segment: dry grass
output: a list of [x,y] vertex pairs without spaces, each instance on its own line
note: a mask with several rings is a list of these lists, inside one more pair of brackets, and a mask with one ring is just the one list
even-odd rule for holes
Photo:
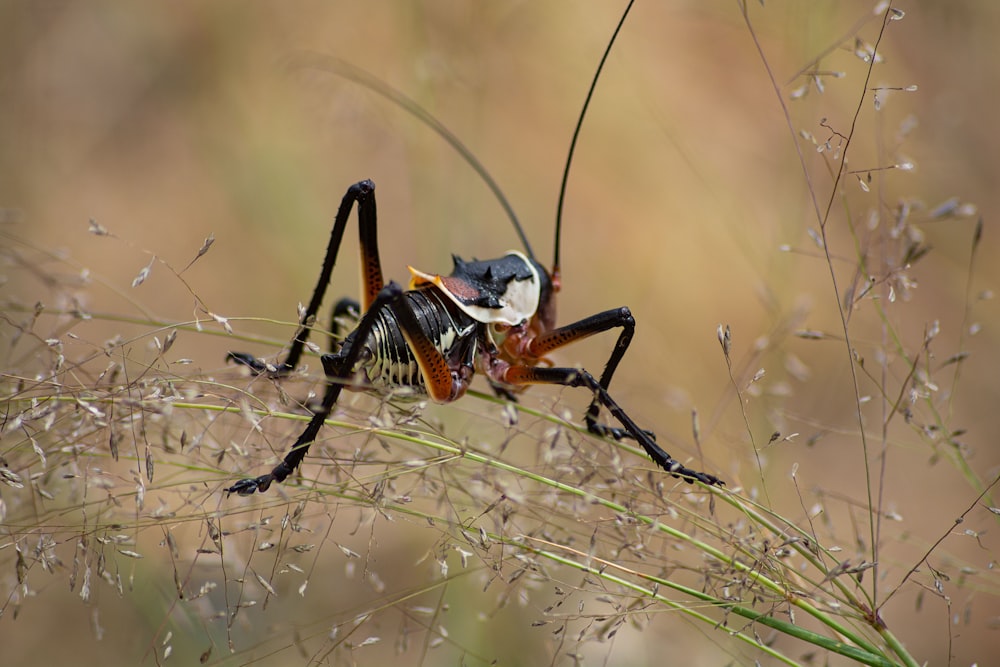
[[[177,5],[159,15],[70,8],[57,15],[4,9],[34,40],[6,40],[20,64],[3,85],[17,104],[1,119],[36,143],[0,133],[4,220],[0,472],[0,631],[11,663],[398,664],[967,664],[988,662],[1000,607],[995,569],[995,329],[987,211],[996,195],[959,167],[977,124],[955,128],[920,96],[948,79],[934,67],[906,69],[914,54],[945,48],[949,33],[928,8],[910,8],[902,21],[886,6],[816,3],[808,15],[771,7],[685,9],[640,2],[619,40],[584,130],[567,203],[562,322],[627,302],[639,320],[639,333],[611,392],[680,460],[726,479],[725,490],[686,485],[665,475],[629,444],[599,441],[579,426],[587,398],[572,390],[534,389],[515,407],[478,392],[445,407],[353,394],[343,400],[298,476],[256,498],[225,497],[222,488],[271,467],[304,424],[307,403],[320,388],[319,360],[279,384],[222,364],[229,348],[275,355],[292,335],[295,300],[305,299],[336,202],[348,184],[368,175],[378,181],[385,265],[446,266],[448,252],[491,257],[515,242],[501,211],[475,173],[427,130],[371,91],[321,72],[278,73],[275,64],[293,49],[312,48],[355,62],[433,111],[499,178],[544,258],[562,155],[592,67],[619,9],[583,14],[565,3],[483,8],[390,5],[300,17],[278,10]],[[598,369],[610,343],[601,338],[563,353]],[[332,293],[349,292],[355,259],[343,257]]]

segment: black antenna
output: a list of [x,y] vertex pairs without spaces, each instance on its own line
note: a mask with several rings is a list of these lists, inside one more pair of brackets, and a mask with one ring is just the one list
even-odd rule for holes
[[313,69],[330,73],[352,81],[388,99],[423,123],[451,145],[482,179],[501,205],[512,224],[529,258],[535,259],[533,251],[525,233],[511,205],[496,182],[485,167],[463,143],[460,139],[430,113],[415,101],[387,84],[365,70],[333,56],[306,51],[295,54],[285,61],[286,69]]
[[557,207],[554,247],[554,256],[552,274],[554,281],[558,282],[560,271],[560,248],[562,213],[569,174],[577,141],[592,97],[605,63],[620,31],[635,1],[630,0],[620,19],[616,28],[606,48],[593,78],[575,127],[563,173]]

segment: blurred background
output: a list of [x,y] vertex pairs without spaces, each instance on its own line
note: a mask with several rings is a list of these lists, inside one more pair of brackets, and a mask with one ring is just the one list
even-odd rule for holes
[[[677,457],[723,478],[746,494],[765,494],[778,512],[799,518],[821,499],[837,498],[844,547],[861,557],[866,550],[852,540],[868,499],[855,396],[836,302],[858,297],[849,310],[855,354],[866,363],[859,392],[872,396],[868,461],[877,477],[884,399],[928,391],[935,409],[920,403],[891,421],[881,502],[903,522],[887,523],[881,585],[890,590],[979,494],[948,458],[959,449],[981,481],[997,477],[997,310],[990,291],[996,283],[997,134],[992,122],[1000,75],[994,46],[1000,10],[990,3],[899,2],[906,17],[889,25],[866,96],[864,54],[882,27],[873,2],[750,3],[751,22],[790,112],[793,136],[737,3],[639,1],[612,52],[579,141],[564,209],[560,322],[627,304],[638,321],[637,336],[615,379],[614,396]],[[328,70],[285,66],[302,52],[334,56],[413,99],[448,127],[490,171],[512,203],[543,265],[550,262],[558,187],[572,131],[598,61],[624,3],[533,2],[214,3],[8,2],[0,4],[0,232],[9,271],[0,293],[9,312],[0,326],[8,375],[27,374],[38,360],[14,333],[36,303],[146,320],[191,321],[203,307],[229,320],[236,334],[274,343],[237,344],[223,335],[180,335],[176,351],[205,373],[226,373],[222,359],[229,348],[271,355],[292,335],[297,303],[309,298],[337,206],[348,185],[367,177],[377,182],[382,260],[386,276],[406,280],[406,265],[447,273],[451,254],[488,259],[519,245],[511,225],[481,179],[441,138],[378,93]],[[58,577],[0,622],[8,664],[57,663],[127,665],[153,661],[169,642],[178,660],[196,659],[211,643],[202,618],[177,612],[167,561],[146,558],[137,587],[84,603]],[[916,585],[900,592],[882,614],[915,656],[932,664],[986,664],[1000,615],[996,581],[974,581],[990,564],[991,515],[980,507],[965,522],[943,545],[929,564],[952,575],[947,602]],[[540,614],[533,601],[491,617],[479,584],[471,583],[451,605],[450,653],[406,654],[406,664],[481,664],[560,664],[570,660],[546,630],[531,627]],[[726,639],[663,616],[580,650],[597,663],[642,664],[681,651],[687,664],[719,664]],[[245,612],[238,664],[306,663],[291,639],[272,653],[255,650],[298,596],[290,589],[269,609]],[[407,572],[438,537],[411,528],[358,538],[354,550],[378,555],[381,571]],[[830,157],[840,151],[860,102],[861,112],[849,151],[850,170],[827,227],[839,294],[815,236],[820,226],[795,145],[799,146],[821,211],[831,198]],[[369,607],[330,586],[290,608],[330,623]],[[327,301],[357,293],[356,233],[351,225]],[[614,339],[606,335],[560,351],[559,362],[600,370]],[[531,392],[531,406],[581,414],[588,397],[545,387]],[[81,333],[92,343],[150,328],[98,317]],[[890,246],[908,241],[930,251],[906,271]],[[387,661],[392,646],[358,648],[357,665]],[[720,323],[732,330],[732,379],[715,333]],[[147,251],[182,273],[184,283],[158,262],[138,288],[131,282],[151,258]],[[901,201],[913,214],[901,240],[883,231],[897,226]],[[974,224],[981,214],[985,230],[973,259]],[[693,443],[691,411],[698,411],[701,447]],[[118,238],[88,234],[91,218]],[[82,269],[89,269],[89,285],[67,288]],[[912,377],[900,351],[923,361]],[[184,271],[210,234],[211,250]],[[961,350],[971,355],[965,364],[942,365]],[[822,341],[793,335],[799,329],[826,333]],[[469,419],[477,405],[446,407]],[[209,661],[225,661],[226,647],[217,646]],[[67,358],[87,347],[67,340]],[[343,570],[343,559],[316,567]],[[960,430],[961,448],[945,441]],[[941,332],[924,347],[935,321]]]

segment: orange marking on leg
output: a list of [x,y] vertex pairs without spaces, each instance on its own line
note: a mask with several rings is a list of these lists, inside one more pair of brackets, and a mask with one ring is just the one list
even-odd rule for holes
[[362,252],[361,276],[363,289],[362,311],[366,312],[374,301],[384,286],[380,263],[377,253],[367,253],[363,247]]
[[424,379],[428,394],[434,401],[443,403],[453,400],[453,381],[451,371],[444,357],[438,349],[433,345],[432,341],[424,336],[411,337],[404,326],[401,330],[408,345],[413,353]]
[[528,346],[528,353],[535,357],[542,357],[551,352],[575,341],[581,338],[581,336],[569,333],[564,330],[556,330],[541,335],[531,340]]
[[541,382],[537,377],[536,368],[520,365],[513,365],[504,370],[502,381],[507,384],[514,385],[518,385],[535,384]]

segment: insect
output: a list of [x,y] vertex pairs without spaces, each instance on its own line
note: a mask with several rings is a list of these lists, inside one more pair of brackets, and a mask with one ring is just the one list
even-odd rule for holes
[[[497,259],[465,261],[456,256],[450,276],[427,273],[412,268],[409,290],[383,278],[378,249],[375,183],[366,179],[348,188],[337,213],[319,278],[284,361],[274,367],[246,353],[230,352],[227,359],[250,368],[253,373],[281,376],[296,368],[328,286],[351,211],[357,204],[362,272],[362,302],[356,305],[344,300],[335,309],[335,316],[355,306],[361,318],[336,351],[321,357],[327,381],[321,404],[284,459],[267,474],[238,481],[225,491],[245,495],[266,491],[272,483],[283,481],[299,466],[345,388],[383,393],[404,389],[443,404],[462,398],[476,372],[482,373],[498,395],[513,399],[516,391],[535,383],[587,388],[594,396],[583,418],[589,431],[600,436],[635,439],[654,462],[673,476],[710,485],[725,484],[717,476],[685,467],[657,445],[654,434],[639,427],[609,393],[610,382],[634,335],[635,320],[627,307],[610,309],[568,325],[555,326],[555,296],[560,288],[559,254],[562,196],[556,223],[555,256],[551,273],[538,263],[516,218],[511,218],[526,250],[511,251]],[[599,379],[585,369],[549,366],[546,355],[591,335],[618,329],[618,339]],[[618,30],[607,46],[578,119],[563,178],[563,194],[576,140],[595,86]],[[603,406],[621,426],[615,428],[598,421]]]

